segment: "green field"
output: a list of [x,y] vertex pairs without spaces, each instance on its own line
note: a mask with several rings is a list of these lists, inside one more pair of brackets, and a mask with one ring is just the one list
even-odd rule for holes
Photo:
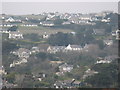
[[54,34],[58,32],[68,33],[73,32],[72,30],[68,29],[54,29],[49,27],[45,27],[40,26],[36,27],[19,27],[18,30],[24,34],[29,34],[33,33],[41,35],[45,34],[46,31],[46,34],[50,35],[48,34]]

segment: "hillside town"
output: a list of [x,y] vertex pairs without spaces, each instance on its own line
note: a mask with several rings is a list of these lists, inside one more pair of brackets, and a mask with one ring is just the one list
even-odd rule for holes
[[[117,41],[119,38],[119,30],[117,30],[117,19],[116,17],[118,14],[111,11],[102,11],[104,12],[84,14],[80,13],[73,13],[45,12],[40,14],[24,15],[19,16],[15,15],[10,15],[2,14],[1,18],[2,22],[0,25],[0,33],[2,33],[2,39],[3,47],[2,45],[3,51],[2,49],[3,57],[3,64],[0,68],[0,75],[2,75],[3,82],[2,88],[17,88],[21,87],[28,88],[26,87],[34,88],[38,88],[42,87],[49,88],[68,88],[91,87],[98,87],[99,84],[102,87],[116,87],[117,82],[115,77],[116,73],[116,61],[118,53],[117,52],[118,46]],[[105,81],[100,78],[105,78],[108,77],[106,81]],[[96,81],[96,84],[93,83],[95,77]],[[114,75],[110,77],[106,75]],[[110,80],[110,83],[106,82]],[[105,84],[100,83],[104,82]],[[114,67],[111,66],[114,65]]]

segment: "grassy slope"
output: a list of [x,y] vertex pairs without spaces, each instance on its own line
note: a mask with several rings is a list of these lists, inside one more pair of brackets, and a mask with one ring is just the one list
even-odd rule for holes
[[24,33],[22,34],[26,34],[35,33],[41,35],[45,34],[45,32],[48,34],[55,34],[57,32],[69,33],[73,31],[69,29],[55,29],[48,27],[44,27],[38,26],[40,27],[20,27],[18,28],[20,32]]

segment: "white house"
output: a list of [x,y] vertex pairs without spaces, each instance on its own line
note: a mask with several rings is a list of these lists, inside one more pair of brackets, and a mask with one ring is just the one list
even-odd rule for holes
[[9,32],[9,39],[23,39],[23,34],[18,31],[13,31],[15,32]]
[[116,39],[119,40],[120,40],[120,30],[116,30]]
[[96,64],[101,63],[110,63],[112,61],[103,60],[99,60],[101,61],[97,61]]
[[40,22],[41,25],[46,26],[54,26],[54,23],[50,21],[43,21],[45,22]]
[[8,22],[14,22],[15,20],[11,17],[10,17],[5,21]]
[[44,34],[43,37],[44,39],[48,39],[49,37],[49,35],[48,34]]
[[82,50],[82,47],[79,45],[70,45],[70,44],[64,49],[67,50],[74,51],[78,51]]
[[5,74],[6,76],[7,73],[2,65],[0,68],[0,75]]
[[24,64],[22,63],[27,63],[28,62],[27,59],[24,58],[24,59],[17,61],[12,61],[14,62],[10,64],[10,67],[15,67],[17,65]]
[[113,44],[113,40],[104,40],[104,43],[109,46]]

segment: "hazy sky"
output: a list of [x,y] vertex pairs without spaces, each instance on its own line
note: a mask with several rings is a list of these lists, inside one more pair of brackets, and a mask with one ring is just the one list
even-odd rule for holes
[[5,2],[119,2],[119,0],[0,0],[0,1]]
[[2,13],[9,14],[21,14],[19,15],[24,14],[38,14],[44,12],[56,12],[56,11],[64,13],[64,12],[77,13],[84,13],[99,12],[106,10],[108,10],[116,12],[118,11],[118,3],[116,2],[3,2],[2,5]]

